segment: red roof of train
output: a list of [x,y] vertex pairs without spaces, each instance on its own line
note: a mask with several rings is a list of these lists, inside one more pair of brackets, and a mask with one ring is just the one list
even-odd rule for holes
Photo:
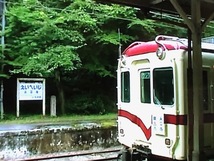
[[[153,52],[156,52],[159,46],[155,41],[150,41],[148,42],[135,42],[130,45],[124,50],[123,54],[127,56],[132,56],[136,55],[145,54]],[[182,43],[178,41],[159,41],[160,43],[164,45],[167,50],[175,50],[182,49],[187,50],[187,46]]]

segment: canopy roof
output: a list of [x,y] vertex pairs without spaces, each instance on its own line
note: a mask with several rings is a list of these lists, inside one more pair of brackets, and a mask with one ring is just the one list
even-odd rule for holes
[[[179,15],[178,11],[175,8],[172,4],[173,3],[169,0],[96,0],[105,3],[111,3],[120,4],[133,7],[140,8],[142,11],[147,12],[151,11],[163,13],[167,13],[175,15]],[[211,19],[214,20],[214,0],[201,0],[201,18],[204,19],[210,19],[210,15],[211,17]],[[191,0],[177,0],[177,2],[182,9],[186,14],[190,16],[191,14]]]

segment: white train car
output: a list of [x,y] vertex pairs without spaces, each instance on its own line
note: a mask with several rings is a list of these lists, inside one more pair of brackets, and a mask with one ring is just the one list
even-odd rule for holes
[[[169,160],[187,160],[188,136],[188,104],[187,75],[188,61],[187,40],[175,37],[163,36],[159,35],[154,41],[144,42],[135,42],[126,48],[118,60],[117,79],[118,100],[117,104],[118,108],[118,140],[124,147],[122,154],[122,161],[135,161],[142,160],[146,158],[161,158]],[[214,44],[202,43],[203,77],[203,90],[204,128],[204,144],[205,148],[210,150],[214,149],[214,90],[213,86],[214,80]]]

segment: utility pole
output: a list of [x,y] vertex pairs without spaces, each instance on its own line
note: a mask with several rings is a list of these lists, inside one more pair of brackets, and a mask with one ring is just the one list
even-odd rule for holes
[[[4,48],[5,44],[4,39],[5,23],[5,0],[1,0],[0,3],[0,11],[2,23],[1,24],[2,29],[1,32],[2,30],[1,43],[2,51],[2,55],[0,56],[2,61],[1,67],[1,71],[3,74],[3,66],[4,52]],[[5,118],[4,117],[3,99],[3,76],[0,81],[1,82],[0,85],[0,107],[1,119]]]

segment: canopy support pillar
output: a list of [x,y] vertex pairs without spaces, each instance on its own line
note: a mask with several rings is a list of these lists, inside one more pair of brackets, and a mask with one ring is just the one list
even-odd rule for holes
[[202,34],[201,15],[201,1],[199,0],[192,0],[191,3],[191,8],[192,22],[194,26],[194,30],[192,31],[193,49],[193,98],[194,102],[193,103],[194,121],[194,125],[193,133],[194,131],[193,146],[192,159],[195,161],[203,161],[204,159],[203,153],[204,142],[203,144],[204,136],[203,115],[203,97],[202,66],[202,61],[201,38]]
[[[190,126],[194,126],[188,128],[193,128],[193,134],[189,134],[189,136],[193,136],[193,138],[189,138],[189,140],[193,139],[193,144],[192,146],[190,142],[188,142],[189,149],[188,153],[192,153],[193,154],[188,154],[189,156],[188,161],[203,161],[204,155],[203,149],[204,145],[203,143],[204,137],[203,116],[203,97],[202,70],[202,63],[201,42],[202,30],[204,27],[213,16],[212,14],[204,24],[202,29],[201,20],[201,4],[200,0],[191,0],[191,13],[192,17],[191,20],[188,18],[182,8],[177,1],[178,0],[170,0],[170,1],[174,7],[184,20],[184,21],[188,26],[192,33],[192,42],[193,58],[192,56],[193,62],[193,96],[193,107],[189,107],[189,112],[192,111],[194,116],[195,117],[191,117],[191,113],[188,121],[190,121],[194,123],[192,124],[187,124]],[[190,109],[192,108],[193,110]]]

